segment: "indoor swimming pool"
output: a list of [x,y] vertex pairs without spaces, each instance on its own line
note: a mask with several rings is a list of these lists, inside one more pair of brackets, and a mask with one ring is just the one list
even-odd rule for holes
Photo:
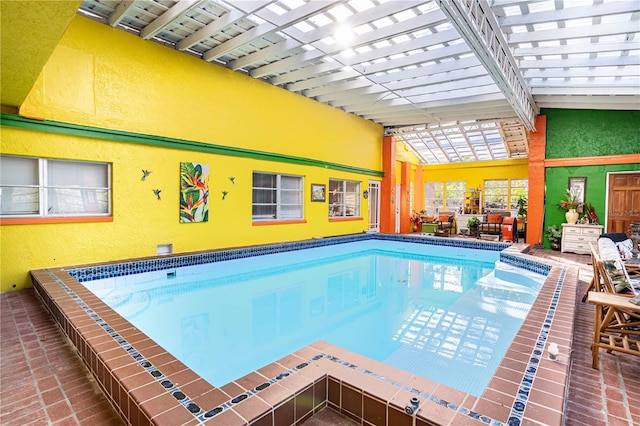
[[[565,269],[526,256],[526,246],[450,238],[357,234],[284,243],[169,255],[31,271],[34,288],[90,370],[97,384],[125,420],[135,424],[185,424],[194,422],[225,425],[298,424],[328,406],[359,422],[388,425],[406,424],[415,415],[418,424],[478,421],[496,426],[562,419],[561,408],[548,409],[549,387],[553,381],[555,399],[562,401],[566,384],[577,276]],[[561,354],[553,362],[544,355],[550,339],[560,347]],[[416,398],[421,408],[408,415],[405,405]]]
[[282,253],[278,253],[85,282],[87,287],[118,313],[213,385],[219,387],[318,340],[322,340],[478,397],[484,390],[537,295],[546,276],[502,264],[496,251],[448,248],[399,242],[370,240]]

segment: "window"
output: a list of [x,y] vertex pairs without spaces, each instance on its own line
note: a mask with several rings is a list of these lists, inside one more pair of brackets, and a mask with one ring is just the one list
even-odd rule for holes
[[110,164],[102,163],[5,156],[0,156],[0,216],[5,217],[52,217],[109,215],[111,210]]
[[451,182],[447,182],[445,186],[446,190],[446,211],[461,211],[464,205],[465,199],[466,185],[466,181],[453,181]]
[[344,180],[329,180],[329,217],[345,217],[360,216],[360,182]]
[[253,172],[253,178],[252,201],[252,218],[254,221],[265,220],[287,220],[302,219],[303,215],[303,178],[298,176]]
[[511,179],[510,182],[510,209],[518,211],[518,206],[517,204],[518,200],[521,196],[526,197],[528,196],[528,179]]
[[508,184],[508,180],[484,180],[484,207],[486,211],[504,210],[508,210],[508,197],[509,193]]
[[443,210],[443,204],[444,182],[425,182],[424,203],[424,208],[428,215],[436,215],[438,212]]

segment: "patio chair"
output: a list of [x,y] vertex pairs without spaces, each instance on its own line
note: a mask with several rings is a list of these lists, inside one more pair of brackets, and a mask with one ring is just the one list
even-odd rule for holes
[[603,287],[604,283],[600,275],[598,266],[598,262],[601,260],[596,249],[591,242],[589,243],[590,249],[592,266],[593,272],[593,276],[588,287],[585,292],[582,298],[582,302],[586,301],[590,291],[604,291]]
[[456,212],[450,212],[444,211],[439,213],[437,220],[437,230],[441,233],[448,233],[449,235],[457,233],[456,224]]
[[[627,273],[625,267],[613,242],[607,239],[601,239],[599,243],[599,253],[592,248],[592,256],[596,267],[594,271],[594,291],[589,292],[587,298],[589,302],[596,305],[594,325],[594,335],[592,345],[592,368],[598,368],[599,362],[599,349],[604,347],[609,353],[614,351],[633,355],[640,356],[640,305],[640,293],[634,288],[634,284]],[[608,244],[614,245],[613,250]]]
[[[627,234],[614,233],[616,234],[602,234],[598,242],[599,247],[602,247],[606,254],[607,259],[614,260],[618,259],[623,262],[624,268],[631,284],[635,284],[636,290],[640,290],[640,265],[634,264],[624,263],[622,255],[621,244],[624,244],[626,240],[621,237]],[[596,266],[597,262],[600,258],[598,251],[591,243],[589,243],[591,254],[591,258],[593,270],[593,277],[589,285],[582,298],[582,302],[585,302],[590,291],[605,291],[602,287],[604,284]],[[604,239],[612,241],[613,244],[607,241],[599,242]]]

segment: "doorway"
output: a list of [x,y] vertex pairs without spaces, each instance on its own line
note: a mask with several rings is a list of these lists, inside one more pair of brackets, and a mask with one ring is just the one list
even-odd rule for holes
[[380,232],[380,181],[369,181],[368,196],[369,203],[368,206],[369,223],[368,232]]
[[400,233],[400,195],[401,185],[396,183],[395,198],[394,202],[395,208],[395,233],[398,234]]
[[640,222],[640,173],[636,172],[622,173],[612,173],[607,173],[607,187],[606,232],[611,232],[628,233],[630,222]]

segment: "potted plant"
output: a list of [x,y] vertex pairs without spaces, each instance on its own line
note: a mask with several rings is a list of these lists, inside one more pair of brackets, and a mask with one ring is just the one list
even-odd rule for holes
[[559,225],[551,225],[547,227],[545,235],[550,242],[552,250],[560,250],[560,243],[562,235],[562,231]]
[[528,205],[527,204],[528,202],[527,197],[521,195],[518,199],[517,202],[518,211],[517,212],[517,218],[523,220],[525,220],[527,215],[527,209]]
[[421,223],[421,216],[413,210],[411,215],[410,220],[412,224],[412,231],[415,232],[417,231]]
[[476,235],[477,233],[478,226],[479,226],[481,222],[478,218],[474,216],[469,219],[468,219],[466,224],[469,231],[470,235]]
[[565,199],[560,201],[559,206],[566,211],[565,216],[568,224],[575,224],[579,216],[578,212],[576,210],[581,204],[576,193],[568,189],[566,189]]

